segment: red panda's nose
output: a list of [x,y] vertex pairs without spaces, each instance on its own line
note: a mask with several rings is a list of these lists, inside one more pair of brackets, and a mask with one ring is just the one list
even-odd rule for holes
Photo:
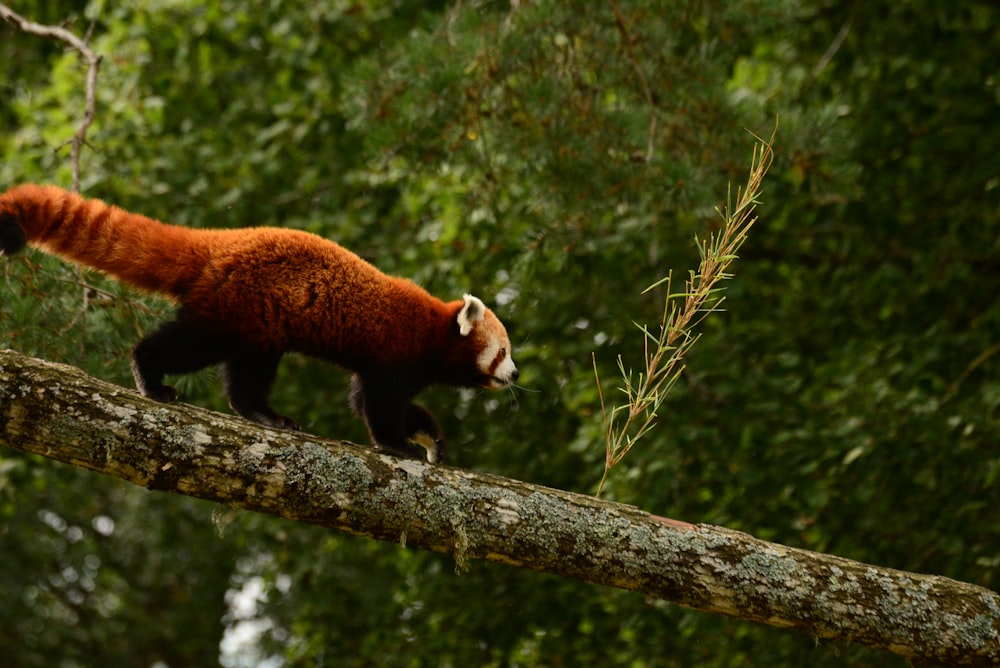
[[512,372],[511,377],[511,382],[516,382],[519,377],[519,371],[516,367]]

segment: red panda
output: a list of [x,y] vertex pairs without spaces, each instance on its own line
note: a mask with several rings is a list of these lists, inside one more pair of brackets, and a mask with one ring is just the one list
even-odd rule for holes
[[225,230],[190,229],[170,225],[51,186],[24,184],[0,194],[0,255],[15,253],[27,245],[98,270],[143,290],[163,294],[180,304],[175,318],[138,342],[132,352],[132,369],[137,387],[145,396],[165,402],[177,399],[176,389],[163,383],[164,375],[185,374],[220,363],[224,390],[236,414],[275,427],[299,429],[297,422],[272,410],[267,400],[281,356],[290,350],[325,359],[353,371],[349,403],[366,424],[374,446],[410,457],[419,451],[408,441],[416,439],[430,461],[443,461],[444,441],[436,421],[426,409],[410,402],[419,391],[432,383],[498,389],[511,385],[519,377],[504,324],[476,297],[466,294],[462,300],[443,302],[409,280],[386,275],[342,246],[304,231],[267,227]]

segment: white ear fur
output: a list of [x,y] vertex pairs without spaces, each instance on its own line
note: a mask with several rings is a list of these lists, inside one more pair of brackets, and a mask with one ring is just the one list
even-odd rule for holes
[[464,304],[458,314],[457,319],[460,335],[465,336],[471,333],[475,323],[483,319],[486,309],[484,303],[476,297],[470,294],[463,294]]

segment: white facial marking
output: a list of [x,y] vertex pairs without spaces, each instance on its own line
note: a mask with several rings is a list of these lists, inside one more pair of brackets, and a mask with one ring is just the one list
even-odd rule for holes
[[500,389],[514,382],[517,373],[516,366],[510,354],[509,343],[504,336],[503,340],[494,340],[489,343],[478,356],[477,362],[478,370],[489,377],[486,387],[492,389]]
[[477,367],[483,374],[493,375],[494,370],[493,365],[501,346],[499,342],[491,341],[482,351],[477,358]]

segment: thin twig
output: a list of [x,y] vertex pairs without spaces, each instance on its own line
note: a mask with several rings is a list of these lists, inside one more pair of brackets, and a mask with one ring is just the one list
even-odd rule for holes
[[[83,147],[89,145],[87,141],[87,133],[96,116],[96,95],[97,79],[101,59],[88,45],[95,25],[91,23],[83,40],[65,28],[58,26],[48,26],[36,23],[21,16],[0,2],[0,17],[20,31],[49,39],[55,39],[63,42],[78,52],[86,62],[88,67],[85,82],[85,100],[84,115],[73,137],[63,144],[56,148],[56,152],[68,143],[71,149],[72,191],[80,193],[80,160]],[[89,304],[89,293],[85,287],[82,294],[82,305],[76,316],[63,332],[73,327],[86,314]],[[78,275],[82,275],[82,270],[77,268]]]
[[949,401],[954,397],[962,383],[980,366],[1000,351],[1000,341],[990,346],[980,353],[976,358],[972,360],[957,378],[951,383],[942,396],[939,404],[943,404]]
[[656,128],[657,126],[655,101],[647,78],[632,48],[633,38],[628,28],[625,17],[616,0],[608,0],[613,10],[618,28],[621,33],[627,56],[640,81],[649,110],[649,124],[647,140],[647,149],[644,158],[647,163],[652,161],[654,153]]
[[851,28],[859,6],[859,2],[855,2],[851,12],[838,32],[826,50],[808,74],[804,82],[801,87],[803,91],[812,84],[829,64],[840,49],[847,37]]
[[87,40],[81,39],[67,29],[57,26],[47,26],[33,22],[19,15],[4,4],[0,3],[0,17],[20,31],[49,39],[55,39],[66,43],[80,54],[87,64],[86,86],[84,116],[75,134],[68,142],[71,146],[72,180],[72,187],[75,192],[80,192],[80,156],[82,147],[87,145],[87,133],[96,115],[96,91],[97,79],[101,58],[92,51],[87,43],[94,25],[87,32]]

